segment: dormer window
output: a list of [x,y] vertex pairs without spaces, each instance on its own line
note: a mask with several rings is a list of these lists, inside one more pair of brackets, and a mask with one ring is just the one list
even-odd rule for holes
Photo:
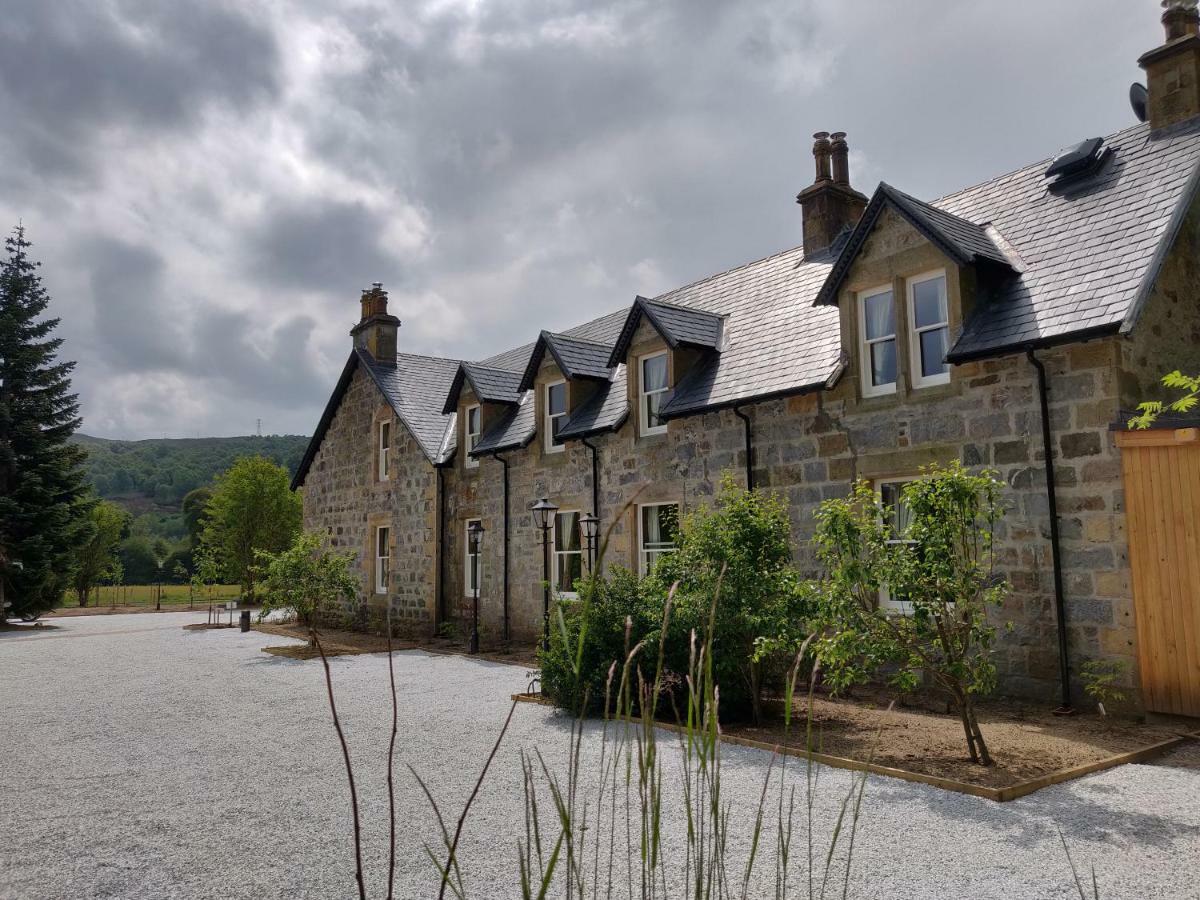
[[389,481],[390,471],[390,459],[391,425],[389,421],[379,423],[378,470],[378,481],[383,482]]
[[862,393],[866,397],[895,393],[897,377],[896,322],[892,286],[886,286],[861,293],[859,297],[859,310],[861,343]]
[[909,279],[907,287],[911,328],[912,387],[917,388],[948,383],[950,379],[949,365],[945,361],[948,348],[949,323],[945,272],[940,270]]
[[559,453],[565,449],[564,445],[558,437],[558,432],[565,423],[567,414],[567,385],[565,381],[559,381],[545,386],[544,429],[544,448],[546,453]]
[[470,455],[470,451],[474,450],[480,441],[481,433],[481,407],[477,404],[465,408],[465,441],[467,453],[464,459],[464,468],[477,468],[479,464],[478,459]]
[[662,434],[667,432],[667,424],[659,415],[659,411],[666,398],[668,387],[668,356],[665,351],[642,357],[639,362],[639,433],[643,436]]

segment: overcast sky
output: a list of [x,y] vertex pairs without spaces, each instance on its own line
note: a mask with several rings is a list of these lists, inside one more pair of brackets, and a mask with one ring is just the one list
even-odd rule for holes
[[1132,125],[1127,86],[1142,76],[1135,59],[1162,41],[1158,0],[648,0],[644,2],[327,0],[0,0],[0,224],[24,221],[76,369],[87,434],[122,438],[247,434],[261,417],[264,432],[311,433],[349,349],[361,288],[384,281],[405,351],[465,358],[487,356],[670,288],[800,243],[801,217],[793,196],[812,180],[811,133],[820,130],[849,132],[852,183],[868,195],[880,179],[927,200],[1042,158],[1072,142]]

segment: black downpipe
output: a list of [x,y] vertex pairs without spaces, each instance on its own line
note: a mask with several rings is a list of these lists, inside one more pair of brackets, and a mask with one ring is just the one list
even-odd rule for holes
[[436,574],[436,606],[435,625],[439,625],[446,620],[445,601],[445,544],[446,524],[444,464],[437,464],[435,468],[437,475],[438,534],[437,539],[437,550],[438,570]]
[[590,450],[591,454],[592,478],[592,515],[600,520],[600,500],[598,453],[598,448],[584,437],[580,439],[582,445]]
[[491,457],[503,465],[503,618],[503,636],[506,643],[510,640],[510,582],[509,567],[510,545],[510,515],[509,492],[509,461],[501,456],[496,452],[492,452]]
[[754,451],[751,420],[739,407],[735,406],[731,408],[735,415],[744,422],[746,465],[746,483],[748,491],[753,491],[755,487],[754,472]]
[[1070,690],[1068,644],[1062,571],[1060,555],[1060,544],[1056,492],[1055,470],[1053,460],[1047,379],[1044,365],[1030,348],[1027,352],[1027,358],[1037,371],[1038,386],[1042,423],[1042,438],[1045,462],[1047,495],[1050,523],[1050,535],[1054,583],[1060,666],[1061,694],[1062,705],[1056,713],[1065,714],[1073,712]]

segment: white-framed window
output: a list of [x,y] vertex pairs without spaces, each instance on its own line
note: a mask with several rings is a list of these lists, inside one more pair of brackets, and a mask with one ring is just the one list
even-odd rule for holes
[[910,350],[913,388],[949,383],[951,370],[945,360],[948,349],[949,325],[946,276],[944,269],[919,275],[908,280],[907,287],[910,330]]
[[476,468],[479,464],[479,460],[469,454],[478,445],[481,435],[481,407],[477,404],[466,407],[464,429],[466,448],[466,453],[464,457],[464,468]]
[[384,421],[379,424],[378,467],[378,480],[382,482],[388,481],[390,476],[391,423],[390,421]]
[[562,452],[566,446],[557,437],[559,429],[565,424],[567,412],[567,385],[564,380],[545,385],[544,404],[544,448],[546,453],[555,453]]
[[675,503],[653,503],[639,506],[638,517],[638,561],[640,574],[647,575],[651,573],[654,566],[661,557],[675,550],[679,524],[679,505]]
[[667,433],[667,424],[658,414],[668,389],[668,354],[664,351],[639,358],[639,434],[643,436]]
[[895,307],[892,286],[885,286],[860,293],[858,303],[863,396],[878,396],[895,392],[897,379],[897,356]]
[[[902,490],[906,484],[918,480],[920,476],[894,477],[876,481],[875,487],[885,514],[886,522],[893,537],[888,543],[912,545],[914,542],[905,537],[909,523],[909,511],[902,501]],[[880,588],[879,603],[880,608],[903,614],[911,613],[911,605],[901,598],[894,596],[892,591],[885,585]]]
[[582,539],[580,513],[576,511],[558,511],[555,516],[552,538],[552,588],[557,596],[572,598],[576,597],[575,584],[582,577],[583,565]]
[[376,594],[386,594],[388,590],[390,571],[390,528],[386,526],[378,526],[375,532],[375,583],[374,588]]
[[464,592],[466,597],[473,598],[475,591],[480,584],[482,576],[480,555],[472,551],[470,535],[470,529],[473,524],[480,523],[480,519],[475,518],[467,520],[464,524]]

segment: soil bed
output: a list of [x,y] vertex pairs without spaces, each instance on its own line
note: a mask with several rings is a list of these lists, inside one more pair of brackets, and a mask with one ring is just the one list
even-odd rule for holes
[[[326,656],[387,652],[388,648],[386,636],[353,631],[322,628],[319,633]],[[418,649],[434,653],[466,655],[466,649],[461,641],[436,637],[417,639],[395,637],[392,641],[392,649],[396,651]],[[533,669],[537,666],[536,654],[533,649],[525,646],[487,648],[474,656],[480,659]],[[293,623],[263,623],[252,626],[257,631],[308,641],[308,630],[303,626]],[[288,645],[279,647],[266,647],[263,651],[276,655],[298,659],[320,658],[316,649],[305,646]]]
[[[1056,717],[1047,709],[1009,701],[989,701],[979,706],[979,721],[995,764],[988,768],[969,762],[961,720],[956,715],[912,706],[887,709],[891,694],[858,689],[854,699],[815,696],[812,707],[812,749],[821,753],[992,788],[1005,788],[1059,771],[1093,763],[1177,737],[1188,730],[1167,725],[1151,725],[1123,717],[1102,717],[1092,711],[1069,717]],[[804,749],[807,695],[796,699],[791,732],[783,727],[780,703],[770,710],[773,718],[762,726],[734,723],[723,725],[723,731],[731,736]]]

